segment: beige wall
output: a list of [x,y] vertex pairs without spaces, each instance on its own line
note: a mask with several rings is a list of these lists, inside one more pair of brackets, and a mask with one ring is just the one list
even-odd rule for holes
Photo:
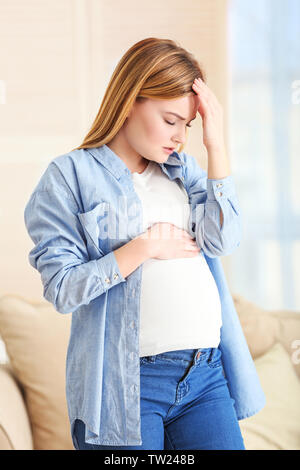
[[[223,106],[226,117],[227,111],[227,95],[226,18],[227,0],[153,0],[146,2],[134,0],[63,0],[0,0],[0,28],[3,47],[0,51],[0,83],[1,87],[0,116],[0,210],[1,232],[0,294],[12,293],[34,299],[42,297],[43,291],[39,273],[28,264],[28,253],[33,245],[25,229],[23,216],[25,204],[42,173],[51,160],[79,145],[95,117],[107,83],[116,64],[125,51],[138,40],[151,36],[174,39],[193,53],[205,68],[209,85]],[[202,144],[200,117],[190,132],[189,140],[185,150],[197,157],[201,166],[207,169],[205,149]],[[222,264],[228,263],[225,257]]]

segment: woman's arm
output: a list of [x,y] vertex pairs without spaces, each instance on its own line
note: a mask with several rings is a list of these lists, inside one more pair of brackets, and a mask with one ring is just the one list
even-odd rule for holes
[[121,274],[125,278],[144,262],[152,256],[151,254],[149,240],[140,238],[140,235],[122,246],[116,250],[114,250],[114,254],[116,258]]
[[29,254],[29,261],[32,266],[39,271],[44,289],[43,295],[46,300],[52,303],[56,310],[61,313],[71,313],[83,305],[89,304],[92,300],[101,295],[121,282],[126,282],[119,270],[118,264],[113,251],[96,259],[90,260],[87,250],[85,238],[78,216],[78,207],[76,201],[66,189],[59,185],[49,186],[34,192],[26,205],[24,213],[25,224],[29,235],[34,243],[34,245]]
[[225,256],[230,254],[239,246],[242,236],[242,217],[239,203],[236,192],[234,180],[232,175],[217,179],[208,178],[208,173],[198,165],[196,158],[183,152],[183,157],[185,164],[185,179],[191,210],[190,224],[193,228],[198,246],[203,249],[204,253],[210,257]]

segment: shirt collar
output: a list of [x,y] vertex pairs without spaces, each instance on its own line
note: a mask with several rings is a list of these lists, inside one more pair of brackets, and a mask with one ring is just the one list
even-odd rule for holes
[[[123,174],[129,174],[129,170],[127,166],[121,158],[117,155],[105,144],[99,147],[88,148],[84,149],[87,151],[109,171],[119,180]],[[158,163],[165,172],[169,173],[170,170],[172,173],[172,167],[180,167],[186,165],[182,158],[178,152],[174,151],[170,156],[169,154],[168,160],[164,163]]]

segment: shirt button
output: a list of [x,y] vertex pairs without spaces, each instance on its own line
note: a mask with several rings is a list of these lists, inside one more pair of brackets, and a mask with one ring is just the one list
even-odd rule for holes
[[137,389],[137,384],[136,386],[135,384],[131,386],[131,389],[132,393],[136,393]]
[[105,282],[109,284],[111,282],[109,278],[107,278],[106,277]]
[[220,198],[222,196],[222,192],[218,192],[217,194]]
[[117,273],[114,273],[113,277],[115,278],[113,279],[118,279],[118,277],[119,277]]
[[130,324],[130,326],[133,330],[135,327],[135,323],[133,320]]
[[130,352],[129,355],[130,359],[133,360],[135,355],[134,352]]
[[217,183],[217,188],[219,188],[223,186],[222,182],[221,184],[220,182],[218,185]]
[[135,288],[133,288],[132,293],[132,297],[136,296],[135,295]]

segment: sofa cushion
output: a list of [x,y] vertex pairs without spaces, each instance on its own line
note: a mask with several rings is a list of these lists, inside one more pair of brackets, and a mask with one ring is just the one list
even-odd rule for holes
[[251,354],[253,358],[259,357],[272,347],[271,346],[275,343],[278,336],[278,320],[267,314],[266,310],[263,309],[239,295],[234,295],[233,298],[234,302],[249,348]]
[[0,364],[0,450],[33,450],[33,444],[30,423],[27,412],[22,393],[16,380],[9,364]]
[[288,310],[266,310],[236,294],[233,297],[234,302],[249,349],[251,354],[254,359],[259,357],[268,351],[276,342],[280,342],[290,356],[294,357],[292,364],[300,380],[300,312]]
[[13,370],[24,391],[24,396],[32,429],[34,449],[41,450],[69,450],[75,450],[71,439],[65,392],[65,375],[66,357],[71,321],[71,315],[63,315],[57,312],[50,303],[44,301],[34,304],[18,296],[6,295],[0,298],[0,334],[5,344],[8,356]]
[[253,416],[239,422],[245,445],[247,450],[300,450],[300,381],[293,367],[293,356],[288,354],[282,344],[277,342],[262,356],[254,360],[257,372],[266,397],[266,405],[260,412]]

